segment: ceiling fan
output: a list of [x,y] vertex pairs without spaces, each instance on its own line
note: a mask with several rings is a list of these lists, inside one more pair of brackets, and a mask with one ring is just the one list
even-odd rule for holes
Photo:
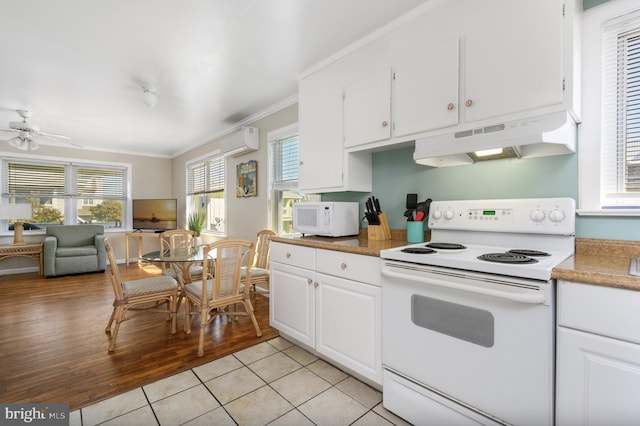
[[32,114],[29,110],[15,110],[22,117],[22,121],[10,122],[9,124],[9,128],[0,128],[0,131],[7,132],[18,133],[18,135],[8,140],[9,145],[22,150],[32,151],[38,149],[39,145],[33,137],[42,136],[61,139],[71,139],[70,137],[63,135],[40,131],[40,128],[36,125],[27,122],[27,118],[31,118]]

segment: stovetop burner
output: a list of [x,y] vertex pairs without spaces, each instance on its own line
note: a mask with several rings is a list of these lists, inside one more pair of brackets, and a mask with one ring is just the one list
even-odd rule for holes
[[452,250],[457,250],[466,249],[467,247],[461,244],[456,243],[438,242],[431,242],[427,244],[426,243],[426,247],[433,248],[433,249]]
[[437,253],[437,251],[429,248],[423,247],[408,247],[401,250],[402,252],[414,254],[432,254]]
[[546,252],[536,250],[526,249],[513,249],[508,251],[508,253],[518,254],[531,257],[541,256],[550,256],[550,254]]
[[485,261],[493,262],[497,263],[520,264],[527,264],[538,263],[538,260],[532,258],[525,255],[508,252],[502,253],[489,253],[478,256],[477,259]]

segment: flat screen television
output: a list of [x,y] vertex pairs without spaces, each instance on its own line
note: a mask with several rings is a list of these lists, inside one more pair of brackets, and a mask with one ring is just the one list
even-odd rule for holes
[[132,202],[132,213],[133,221],[132,228],[136,230],[151,230],[161,232],[167,230],[177,229],[177,199],[134,199]]

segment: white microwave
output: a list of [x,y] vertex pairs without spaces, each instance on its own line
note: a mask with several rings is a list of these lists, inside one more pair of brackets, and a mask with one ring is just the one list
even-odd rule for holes
[[335,237],[355,235],[359,234],[358,206],[358,202],[298,202],[293,205],[293,230],[302,234]]

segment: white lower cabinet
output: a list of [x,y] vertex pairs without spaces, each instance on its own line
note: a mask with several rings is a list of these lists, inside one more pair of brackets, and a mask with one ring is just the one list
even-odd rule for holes
[[[381,291],[379,273],[379,259],[374,257],[272,242],[271,251],[270,306],[270,318],[271,326],[278,329],[283,335],[288,336],[307,346],[326,359],[344,367],[351,372],[378,385],[382,385],[381,332]],[[301,258],[300,249],[314,250],[314,268],[310,269],[292,265],[296,258]]]
[[557,365],[556,381],[556,424],[561,425],[636,425],[640,419],[640,316],[637,311],[640,304],[640,292],[628,290],[583,284],[560,282],[558,300]]

